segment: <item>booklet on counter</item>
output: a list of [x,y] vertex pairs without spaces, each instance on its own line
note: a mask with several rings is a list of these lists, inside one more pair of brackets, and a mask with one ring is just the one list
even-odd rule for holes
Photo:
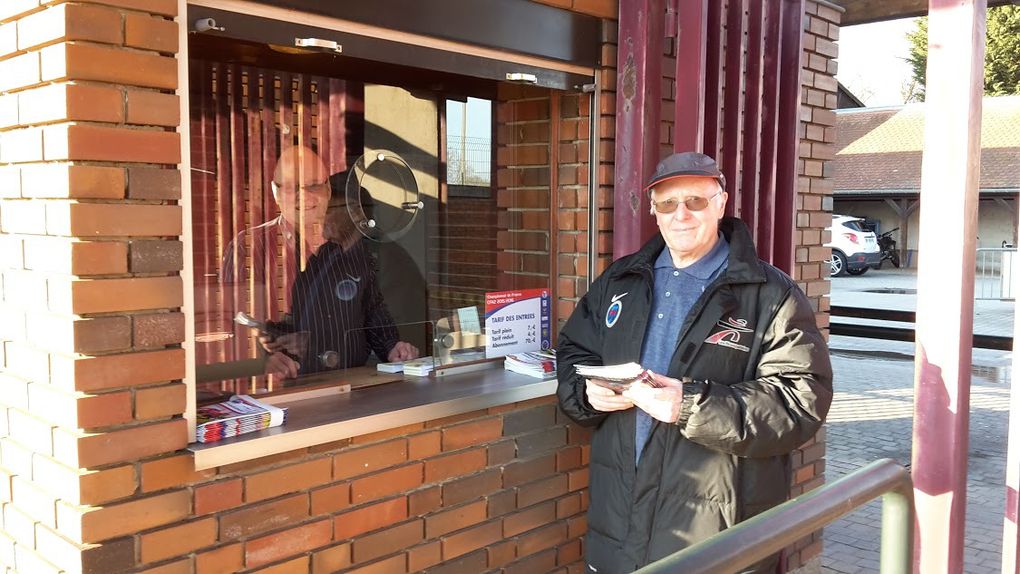
[[556,358],[555,351],[551,350],[538,351],[510,354],[506,355],[504,362],[504,369],[536,378],[546,379],[556,377]]
[[228,401],[199,407],[197,411],[196,440],[202,443],[213,442],[246,433],[282,425],[286,420],[287,409],[267,404],[246,395],[234,395]]

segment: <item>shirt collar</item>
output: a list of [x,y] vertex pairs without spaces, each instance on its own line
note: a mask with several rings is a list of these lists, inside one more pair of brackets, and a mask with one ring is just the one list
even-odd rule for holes
[[[729,245],[724,236],[720,232],[718,239],[710,252],[687,267],[679,270],[699,279],[709,279],[726,263],[729,252]],[[668,247],[664,247],[655,261],[654,268],[659,268],[676,269]]]

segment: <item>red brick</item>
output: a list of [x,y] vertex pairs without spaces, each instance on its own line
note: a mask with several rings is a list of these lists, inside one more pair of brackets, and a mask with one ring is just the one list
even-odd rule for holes
[[494,440],[502,436],[502,418],[494,417],[442,429],[442,447],[444,451],[457,449]]
[[86,124],[59,124],[44,127],[45,139],[44,156],[47,161],[71,160],[80,161],[84,160],[173,164],[181,163],[180,135],[175,132],[125,128]]
[[134,415],[136,420],[148,420],[164,418],[182,414],[186,407],[186,386],[182,383],[173,384],[152,388],[138,389],[135,394],[135,402]]
[[190,494],[182,490],[128,502],[100,507],[77,507],[58,501],[58,519],[59,531],[73,540],[88,543],[101,542],[115,537],[134,533],[183,520],[190,513]]
[[548,551],[526,557],[506,567],[503,572],[507,574],[529,574],[533,572],[553,572],[555,567],[557,555],[556,551],[550,550]]
[[378,561],[371,564],[354,569],[345,571],[348,574],[403,574],[407,572],[406,567],[407,560],[405,555],[401,555],[395,556]]
[[177,2],[174,0],[78,0],[82,2],[125,8],[138,11],[147,12],[153,14],[173,17],[178,14],[177,7]]
[[86,468],[133,460],[183,449],[188,444],[187,435],[187,424],[182,418],[169,421],[133,427],[110,432],[80,436],[67,434],[58,429],[54,436],[54,456]]
[[178,24],[172,20],[168,20],[135,13],[127,13],[125,17],[125,46],[168,53],[176,53],[178,49]]
[[133,199],[179,199],[181,195],[181,173],[176,169],[165,169],[149,167],[133,167],[128,170],[129,191],[128,196]]
[[237,572],[243,569],[244,561],[243,545],[240,542],[205,552],[197,554],[195,558],[195,574],[221,574],[231,572]]
[[346,483],[330,485],[329,486],[311,491],[311,511],[312,515],[317,515],[330,514],[350,506],[350,485]]
[[125,194],[126,179],[124,168],[87,165],[72,165],[65,163],[48,163],[36,165],[27,165],[22,167],[22,192],[25,197],[44,198],[83,198],[114,199],[123,198]]
[[334,520],[334,540],[344,540],[405,520],[408,516],[406,497],[402,496],[394,499],[358,508],[336,516]]
[[121,316],[76,319],[73,324],[73,352],[88,354],[113,351],[124,350],[131,346],[131,327],[129,318]]
[[434,431],[408,437],[408,457],[412,460],[420,460],[439,453],[441,445],[441,436],[438,431]]
[[413,572],[418,572],[424,569],[439,563],[442,559],[441,554],[441,542],[434,541],[411,548],[407,555],[408,563],[408,571]]
[[215,471],[211,470],[195,471],[194,460],[191,455],[186,454],[163,458],[142,463],[140,468],[142,492],[150,492],[183,486],[215,477]]
[[542,479],[520,487],[518,487],[518,507],[523,508],[567,493],[568,489],[568,479],[566,475],[557,475]]
[[442,488],[442,498],[444,505],[448,506],[475,499],[499,490],[501,486],[501,474],[499,469],[490,469],[474,475],[445,483]]
[[[73,280],[63,285],[50,280],[49,287],[50,308],[56,311],[66,311],[78,314],[147,310],[166,308],[176,309],[183,305],[183,289],[180,277],[148,277],[144,278],[83,280]],[[171,353],[172,349],[158,352]]]
[[423,521],[419,519],[372,534],[355,539],[352,546],[354,562],[363,562],[387,555],[415,545],[423,540]]
[[171,90],[177,89],[177,62],[174,58],[104,46],[81,43],[63,43],[45,48],[39,52],[41,73],[43,81],[74,80],[87,80]]
[[352,500],[355,504],[381,498],[388,495],[413,489],[421,485],[423,477],[423,465],[421,462],[382,472],[355,480],[352,484]]
[[175,556],[179,556],[216,543],[217,537],[217,526],[215,518],[208,518],[141,535],[139,540],[141,563],[148,563],[158,562]]
[[329,458],[324,458],[262,472],[245,478],[245,499],[248,503],[271,498],[288,493],[305,490],[316,485],[331,482],[331,462]]
[[484,521],[487,517],[486,503],[483,499],[462,506],[427,516],[425,520],[427,539],[434,539],[451,532],[465,528]]
[[419,431],[424,427],[423,423],[412,424],[388,429],[354,437],[352,437],[352,444],[360,445],[372,443],[397,437],[404,437]]
[[[73,361],[72,366],[74,390],[87,392],[181,379],[184,375],[183,349],[167,349],[161,351],[157,351],[86,357]],[[54,375],[63,375],[65,366],[54,366]]]
[[449,560],[494,543],[502,538],[502,528],[499,520],[465,530],[444,538],[442,542],[444,560]]
[[504,540],[504,541],[487,547],[488,559],[488,563],[490,567],[496,567],[503,566],[513,561],[516,557],[516,541],[512,540]]
[[242,505],[243,484],[242,479],[223,480],[195,487],[194,492],[194,514],[202,515],[238,507]]
[[558,522],[532,531],[519,537],[518,540],[518,555],[525,556],[536,553],[546,549],[554,547],[567,540],[568,526],[562,522]]
[[333,474],[336,479],[340,479],[358,476],[381,469],[390,467],[407,460],[407,442],[404,438],[363,448],[346,450],[333,456]]
[[33,270],[79,275],[82,276],[127,273],[127,244],[119,242],[91,241],[80,241],[69,238],[39,238],[26,238],[25,245],[26,267]]
[[553,522],[556,520],[556,502],[549,501],[514,514],[505,517],[503,521],[504,529],[504,537],[508,538]]
[[127,94],[127,123],[139,125],[151,125],[171,127],[177,127],[180,123],[180,101],[178,96],[174,94],[166,94],[153,91],[129,90]]
[[133,343],[136,349],[152,349],[161,348],[167,345],[175,345],[184,342],[184,314],[179,312],[163,313],[137,315],[132,315],[133,329]]
[[427,514],[437,509],[442,506],[442,492],[441,488],[436,486],[413,491],[408,497],[409,516],[415,516]]
[[466,475],[485,468],[487,459],[485,448],[477,448],[471,450],[431,459],[425,461],[425,483],[431,483],[440,482],[452,477]]
[[18,20],[18,39],[19,49],[24,50],[45,44],[73,40],[83,40],[109,44],[120,44],[122,40],[121,14],[109,8],[79,4],[60,4]]
[[299,494],[252,506],[247,506],[235,512],[219,515],[220,527],[219,541],[231,540],[257,533],[286,526],[309,518],[309,503],[307,494]]
[[313,553],[312,558],[312,574],[333,574],[351,565],[351,554],[350,543],[344,543]]
[[331,524],[329,520],[322,520],[291,528],[259,538],[250,540],[245,543],[245,564],[249,568],[269,563],[290,556],[306,552],[329,543],[332,537]]
[[549,475],[555,473],[555,454],[550,454],[531,460],[516,462],[505,466],[503,470],[503,479],[505,487],[515,486],[535,480],[537,478]]

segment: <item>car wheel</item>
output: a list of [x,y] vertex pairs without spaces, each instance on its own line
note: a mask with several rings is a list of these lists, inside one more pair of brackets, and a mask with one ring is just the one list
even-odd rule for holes
[[833,251],[830,261],[830,272],[832,277],[842,276],[846,274],[846,270],[847,264],[845,256],[841,253],[837,251]]
[[847,274],[854,276],[863,275],[870,268],[866,267],[861,267],[863,268],[855,269],[848,269],[846,270]]

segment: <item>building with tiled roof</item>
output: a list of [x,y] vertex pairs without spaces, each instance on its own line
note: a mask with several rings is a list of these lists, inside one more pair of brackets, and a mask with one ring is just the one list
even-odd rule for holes
[[[843,109],[837,111],[836,156],[832,165],[834,185],[834,212],[868,218],[877,224],[879,232],[897,227],[901,230],[895,238],[902,244],[903,237],[908,237],[907,249],[912,252],[916,249],[925,117],[923,104],[909,104],[895,107]],[[1004,243],[1017,245],[1017,196],[1020,191],[1020,96],[984,98],[982,116],[979,221],[979,247],[1000,247]]]

